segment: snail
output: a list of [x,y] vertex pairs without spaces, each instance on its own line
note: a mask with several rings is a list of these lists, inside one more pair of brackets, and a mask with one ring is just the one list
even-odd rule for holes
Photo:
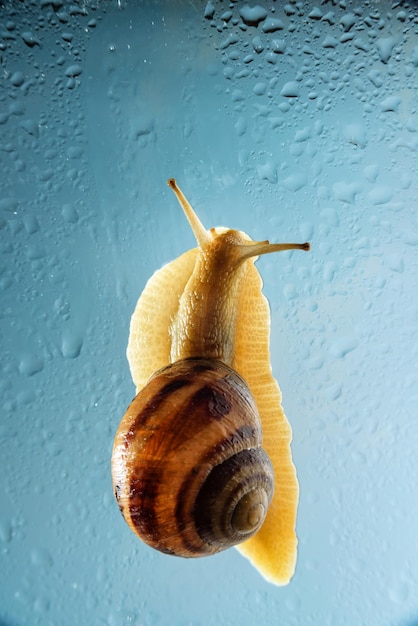
[[254,242],[244,232],[222,228],[205,229],[173,178],[168,183],[181,205],[199,245],[162,268],[151,277],[138,301],[131,321],[127,355],[137,394],[123,417],[115,438],[112,456],[112,478],[115,497],[127,524],[144,542],[163,553],[186,557],[207,556],[233,546],[249,559],[267,580],[279,585],[287,584],[295,571],[297,543],[295,528],[298,499],[298,483],[290,451],[291,429],[281,406],[281,393],[271,371],[269,356],[270,317],[268,303],[261,290],[262,282],[254,263],[259,255],[275,251],[296,249],[309,250],[309,244],[271,244],[267,241]]

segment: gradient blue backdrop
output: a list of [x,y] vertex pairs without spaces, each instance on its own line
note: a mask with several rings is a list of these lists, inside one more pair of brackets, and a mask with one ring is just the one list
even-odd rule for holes
[[[418,8],[415,2],[373,1],[263,2],[251,10],[242,2],[52,0],[0,1],[0,330],[1,334],[0,497],[0,626],[169,626],[416,626],[418,622],[418,464],[417,460],[418,186]],[[195,243],[166,179],[174,176],[208,227],[221,224],[247,231],[255,239],[312,241],[311,254],[284,253],[258,262],[272,310],[272,364],[294,432],[293,453],[301,488],[298,524],[299,556],[295,577],[287,588],[269,585],[234,549],[208,559],[185,561],[157,554],[139,542],[123,522],[113,498],[109,465],[114,432],[134,392],[125,356],[130,315],[149,275]]]

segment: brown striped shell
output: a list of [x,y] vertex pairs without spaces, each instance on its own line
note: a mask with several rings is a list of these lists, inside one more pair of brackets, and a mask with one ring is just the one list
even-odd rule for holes
[[116,499],[128,525],[146,543],[163,552],[185,557],[197,557],[212,554],[244,541],[256,533],[263,523],[273,492],[273,471],[269,457],[261,447],[262,439],[261,425],[257,407],[245,381],[230,367],[214,359],[190,358],[175,362],[156,373],[134,399],[123,418],[115,439],[112,461],[112,474]]

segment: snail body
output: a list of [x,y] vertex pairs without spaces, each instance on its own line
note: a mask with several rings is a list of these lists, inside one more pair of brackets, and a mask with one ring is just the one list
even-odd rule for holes
[[309,249],[309,244],[272,244],[252,241],[244,232],[220,228],[205,230],[174,180],[168,181],[183,208],[198,242],[198,247],[185,253],[154,274],[148,282],[132,316],[127,354],[137,394],[124,416],[115,437],[112,458],[112,476],[115,496],[127,523],[138,536],[151,546],[165,553],[186,557],[206,556],[235,545],[269,581],[285,585],[290,579],[295,568],[297,541],[295,529],[298,496],[298,484],[290,450],[291,430],[281,406],[281,391],[272,375],[269,357],[270,318],[268,304],[261,291],[262,281],[253,263],[258,255],[286,249]]

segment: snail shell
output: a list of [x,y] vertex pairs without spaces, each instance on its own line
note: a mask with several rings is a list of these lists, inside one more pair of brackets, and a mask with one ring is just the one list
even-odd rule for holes
[[134,400],[126,413],[115,442],[114,472],[117,500],[128,524],[146,543],[163,552],[185,557],[206,556],[240,543],[254,534],[262,526],[273,492],[273,469],[269,458],[261,447],[262,433],[257,407],[244,380],[231,368],[216,359],[193,358],[178,361],[157,372]]
[[288,249],[309,249],[309,244],[272,244],[252,241],[244,232],[217,228],[206,231],[173,179],[168,182],[175,192],[198,241],[198,247],[185,253],[154,274],[148,282],[132,315],[127,355],[137,394],[122,420],[115,438],[112,459],[112,474],[115,496],[128,525],[148,544],[163,552],[184,556],[205,556],[234,545],[269,581],[282,586],[289,581],[295,569],[297,541],[295,530],[298,495],[298,484],[290,450],[291,430],[281,406],[281,393],[271,371],[269,352],[270,317],[268,303],[261,291],[262,281],[254,263],[259,254]]

